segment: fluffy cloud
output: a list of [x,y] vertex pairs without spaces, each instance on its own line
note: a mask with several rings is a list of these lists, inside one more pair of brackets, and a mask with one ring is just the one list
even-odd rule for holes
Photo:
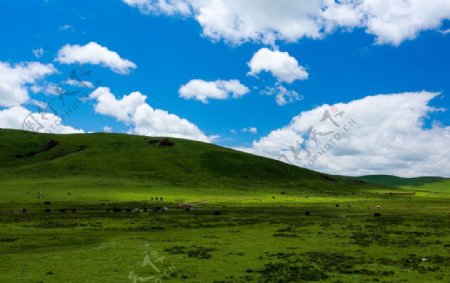
[[133,92],[118,99],[111,93],[109,88],[104,87],[100,87],[91,93],[89,97],[96,100],[95,111],[98,113],[116,118],[118,120],[134,126],[130,133],[149,136],[164,136],[182,138],[210,142],[210,138],[205,135],[198,127],[187,120],[179,117],[164,110],[153,108],[145,102],[146,96],[138,92]]
[[83,46],[77,45],[70,45],[68,44],[61,48],[58,52],[56,60],[57,61],[64,64],[74,64],[72,63],[86,64],[101,65],[105,67],[109,68],[113,71],[120,74],[128,74],[130,70],[136,68],[136,64],[126,59],[122,59],[119,54],[104,47],[95,42],[91,42]]
[[138,8],[144,13],[190,16],[195,18],[202,27],[204,35],[214,40],[223,39],[234,44],[251,41],[273,44],[277,40],[292,42],[305,38],[319,39],[339,28],[364,28],[366,32],[375,36],[377,43],[399,45],[402,41],[414,38],[422,31],[438,28],[444,20],[450,19],[450,0],[345,0],[341,1],[329,0],[249,0],[245,1],[239,0],[123,0],[126,4]]
[[226,99],[230,96],[233,98],[238,98],[243,96],[249,92],[248,88],[237,80],[231,80],[227,81],[221,80],[211,81],[207,81],[196,79],[190,81],[186,84],[181,86],[179,90],[179,94],[181,98],[188,99],[194,99],[207,103],[209,99]]
[[439,111],[429,105],[430,101],[439,94],[427,92],[417,92],[370,96],[347,103],[339,103],[335,105],[323,105],[312,110],[303,112],[293,118],[289,125],[273,131],[268,135],[253,143],[251,148],[240,149],[312,169],[336,174],[355,175],[378,174],[390,174],[408,177],[414,176],[431,175],[450,176],[450,127],[445,127],[435,123],[429,128],[424,128],[424,122],[431,112]]
[[6,128],[26,130],[38,132],[49,133],[61,134],[78,133],[82,133],[85,131],[78,129],[72,127],[63,125],[62,123],[62,119],[52,113],[48,113],[44,112],[40,113],[33,113],[26,109],[20,106],[17,106],[0,111],[0,128]]
[[99,87],[90,94],[89,97],[96,100],[95,111],[100,114],[114,117],[120,121],[128,123],[132,122],[137,109],[141,105],[145,104],[146,96],[145,96],[139,92],[133,92],[119,100],[111,93],[109,88],[103,87]]
[[280,82],[292,83],[296,80],[304,80],[308,78],[308,74],[304,68],[300,65],[296,59],[288,54],[288,52],[282,52],[275,50],[273,51],[267,48],[262,48],[256,52],[248,63],[249,69],[250,67],[249,75],[256,75],[262,72],[269,72]]
[[108,126],[104,126],[103,128],[103,132],[109,133],[112,132],[112,128]]
[[38,80],[42,79],[46,76],[55,73],[56,69],[50,64],[43,64],[36,62],[19,63],[15,65],[11,65],[8,63],[0,62],[0,106],[8,107],[17,106],[27,102],[29,99],[28,90],[28,86],[35,84]]
[[420,31],[439,28],[442,22],[446,19],[450,19],[450,0],[399,0],[391,1],[389,5],[386,5],[386,1],[382,0],[366,0],[356,7],[364,17],[363,23],[367,32],[376,36],[377,43],[382,44],[389,44],[398,45],[402,42],[409,39],[414,39]]

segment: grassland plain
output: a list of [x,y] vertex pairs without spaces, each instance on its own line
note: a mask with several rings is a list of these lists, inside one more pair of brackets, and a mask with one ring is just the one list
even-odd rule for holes
[[450,282],[450,180],[439,178],[404,179],[388,176],[365,176],[357,179],[328,175],[290,166],[283,163],[207,144],[183,140],[110,134],[68,135],[47,135],[0,129],[0,282],[309,282]]

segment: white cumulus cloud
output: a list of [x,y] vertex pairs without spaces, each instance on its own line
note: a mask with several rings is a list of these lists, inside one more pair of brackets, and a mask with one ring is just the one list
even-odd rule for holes
[[103,132],[109,133],[112,132],[112,128],[108,126],[104,126],[103,128]]
[[118,53],[110,50],[106,47],[104,47],[95,42],[91,42],[83,46],[79,45],[71,45],[67,44],[59,50],[57,55],[56,60],[57,61],[64,64],[75,64],[73,63],[100,65],[109,68],[113,71],[120,74],[128,74],[130,70],[136,68],[136,64],[126,59],[121,58]]
[[230,97],[234,98],[238,98],[243,96],[249,92],[248,88],[237,80],[227,80],[206,81],[198,79],[194,79],[185,84],[180,87],[179,92],[180,97],[187,99],[194,99],[207,103],[209,99],[226,99]]
[[339,28],[349,29],[356,28],[364,28],[366,32],[375,36],[377,43],[397,45],[406,40],[415,38],[421,31],[438,29],[444,20],[450,19],[450,0],[344,0],[340,1],[330,0],[234,0],[122,0],[126,4],[139,9],[144,14],[161,14],[173,16],[193,17],[201,26],[203,30],[203,35],[213,40],[224,40],[233,44],[239,44],[249,41],[253,41],[273,45],[275,41],[295,42],[302,38],[320,39]]
[[155,109],[145,102],[147,97],[139,92],[133,92],[118,99],[111,93],[109,88],[103,87],[99,87],[90,94],[90,98],[96,100],[95,109],[97,113],[113,117],[134,127],[128,132],[136,134],[150,136],[165,136],[189,139],[207,142],[212,141],[197,126],[185,119],[161,109]]
[[40,80],[49,75],[57,72],[52,64],[42,64],[38,62],[32,62],[20,63],[13,65],[4,62],[0,62],[0,106],[8,107],[17,106],[27,102],[29,100],[29,96],[28,92],[30,87]]
[[144,104],[147,97],[139,92],[133,92],[128,95],[125,95],[122,99],[118,99],[111,93],[109,88],[103,87],[99,87],[90,94],[89,97],[96,100],[95,110],[97,113],[114,117],[118,120],[124,122],[131,123],[138,107]]
[[62,122],[63,122],[61,118],[52,113],[43,112],[39,113],[32,112],[21,106],[17,106],[6,109],[0,111],[0,128],[5,128],[25,130],[44,133],[64,134],[75,133],[84,133],[83,130],[74,128],[70,126],[63,125]]
[[304,68],[298,62],[294,57],[290,56],[288,52],[282,52],[275,50],[271,50],[267,48],[262,48],[256,52],[248,63],[249,69],[250,67],[249,75],[256,75],[262,72],[269,72],[280,82],[292,83],[296,80],[304,80],[308,78],[308,74]]
[[438,29],[444,20],[450,19],[450,0],[398,0],[388,1],[389,5],[385,0],[366,0],[358,5],[354,4],[364,17],[362,22],[368,33],[375,35],[377,43],[382,44],[389,44],[398,45],[406,40],[416,38],[419,32],[426,30]]
[[290,124],[279,129],[274,130],[266,136],[254,142],[252,147],[241,149],[246,151],[273,158],[315,170],[336,174],[351,175],[388,174],[408,177],[429,175],[450,176],[450,127],[434,123],[427,127],[423,126],[430,113],[439,110],[429,105],[431,100],[440,94],[422,91],[418,92],[370,96],[347,103],[340,103],[333,105],[323,105],[309,111],[305,111],[294,117]]

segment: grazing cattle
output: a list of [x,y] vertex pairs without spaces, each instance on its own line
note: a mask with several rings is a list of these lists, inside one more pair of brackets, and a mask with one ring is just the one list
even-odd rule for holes
[[351,206],[352,205],[348,205],[349,209]]
[[161,210],[163,208],[159,207],[155,207],[151,210],[154,212],[157,212]]
[[381,213],[374,213],[374,217],[380,217],[381,215]]
[[216,211],[215,210],[214,215],[220,215],[222,213],[220,211]]
[[130,208],[126,208],[125,211],[127,212],[131,212],[131,209]]
[[24,213],[28,212],[27,211],[25,208],[21,211]]
[[340,205],[338,204],[334,205],[337,207],[340,207]]
[[304,215],[306,216],[310,216],[311,215],[310,211],[305,211]]
[[379,205],[377,205],[376,208],[379,209],[382,207]]
[[164,212],[168,210],[168,208],[166,207],[164,207],[159,211]]
[[70,211],[72,211],[72,213],[76,213],[76,209],[74,208]]
[[146,208],[144,208],[144,212],[147,212],[149,210]]
[[59,210],[61,213],[65,213],[66,211],[66,209],[61,209]]
[[120,212],[123,211],[119,208],[113,208],[113,212]]
[[135,212],[137,213],[141,213],[141,209],[137,208],[135,208]]
[[106,212],[109,213],[110,211],[109,207],[107,210],[106,208]]
[[281,192],[281,196],[282,195],[286,194],[286,192]]
[[51,205],[51,202],[44,202],[45,205]]
[[49,213],[51,212],[51,209],[45,209],[44,212]]

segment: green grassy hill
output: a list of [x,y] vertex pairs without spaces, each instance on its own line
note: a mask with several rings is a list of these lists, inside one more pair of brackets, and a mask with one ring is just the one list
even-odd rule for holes
[[450,179],[446,178],[438,177],[427,177],[405,178],[393,176],[385,175],[370,175],[354,178],[359,180],[376,185],[390,188],[399,189],[419,191],[427,191],[444,193],[448,193],[450,190]]
[[168,139],[118,134],[105,134],[101,133],[91,134],[61,135],[40,134],[14,130],[0,130],[0,179],[23,178],[58,178],[73,177],[96,178],[126,178],[153,184],[188,187],[211,187],[222,186],[242,189],[260,187],[294,187],[308,189],[326,190],[336,188],[346,189],[363,184],[346,178],[326,175],[293,166],[273,160],[205,143],[173,138]]
[[37,192],[45,192],[45,200],[63,202],[96,203],[106,200],[114,202],[124,202],[149,200],[153,196],[162,196],[170,202],[205,200],[210,202],[257,203],[273,200],[294,203],[309,196],[315,195],[314,201],[323,201],[328,197],[345,197],[350,194],[354,200],[376,193],[395,190],[436,191],[448,192],[449,179],[435,178],[406,179],[390,176],[369,176],[354,178],[328,175],[283,163],[278,161],[206,143],[172,138],[135,136],[122,134],[107,134],[103,133],[64,135],[42,134],[21,131],[0,129],[0,203],[9,203],[12,208],[19,203],[42,202],[37,196]]

